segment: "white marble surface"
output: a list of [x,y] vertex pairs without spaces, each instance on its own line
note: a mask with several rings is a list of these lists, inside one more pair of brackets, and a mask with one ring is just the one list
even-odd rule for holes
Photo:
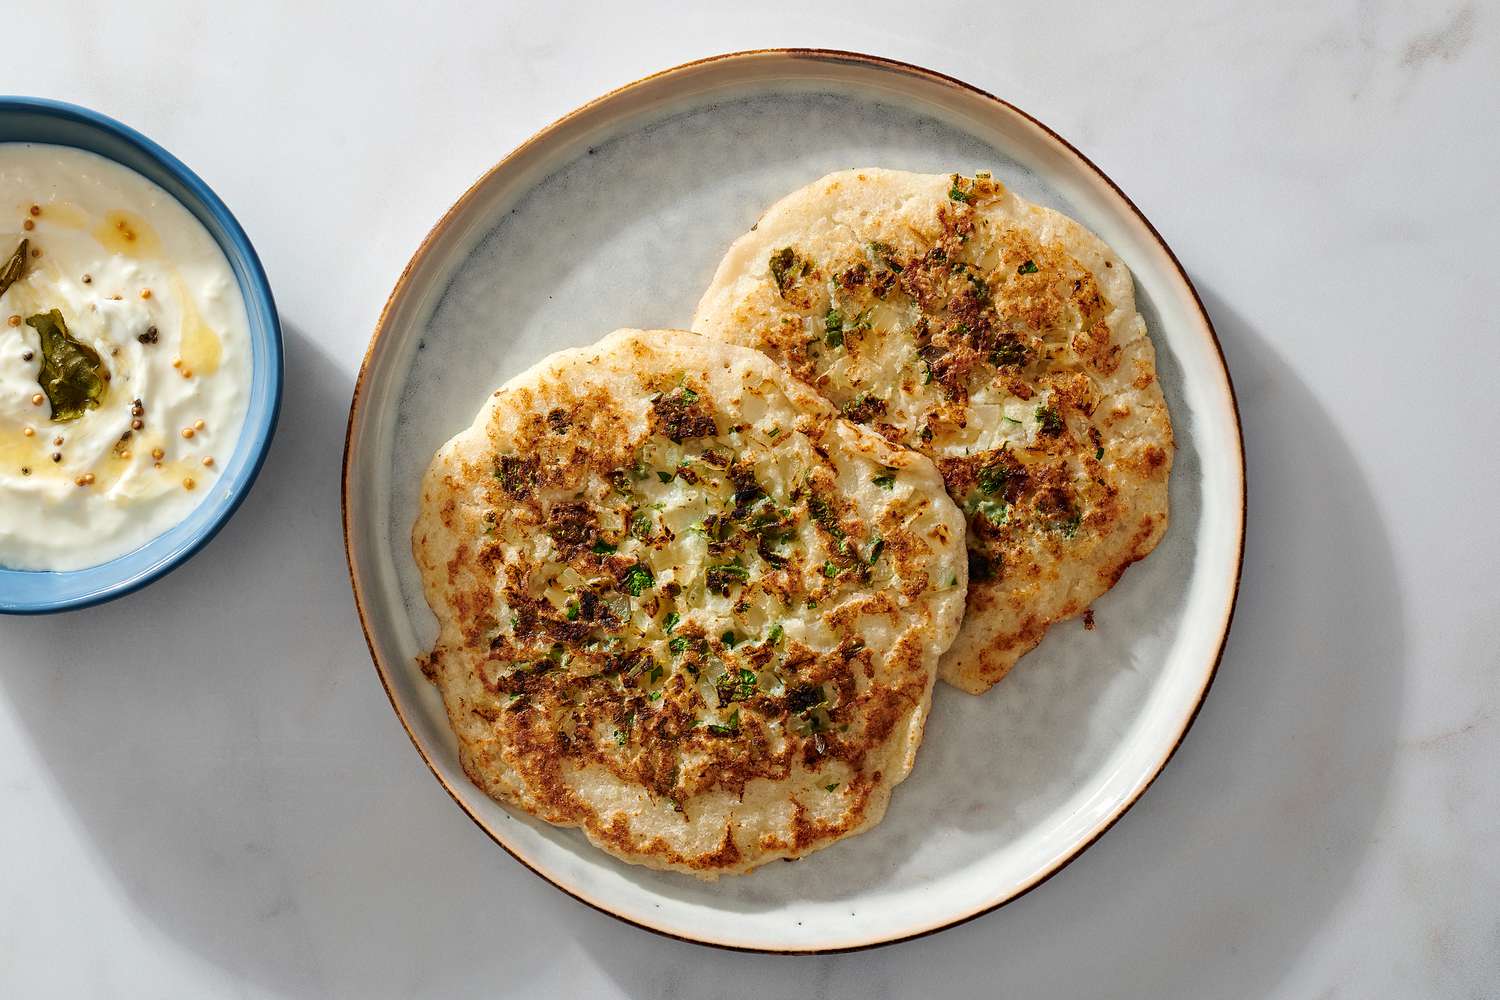
[[[9,10],[0,90],[77,100],[128,121],[170,147],[219,190],[255,240],[275,286],[289,341],[283,426],[261,481],[225,533],[186,567],[146,591],[90,612],[0,624],[0,996],[655,996],[1384,997],[1500,995],[1500,540],[1494,516],[1500,412],[1492,400],[1500,332],[1493,310],[1500,8],[1444,4],[1230,5],[1182,2],[1063,10],[1056,4],[928,4],[865,3],[749,5],[728,13],[428,6],[418,15],[391,5],[29,4]],[[1240,393],[1250,462],[1252,528],[1235,631],[1205,710],[1164,776],[1112,832],[1054,880],[1006,909],[930,939],[851,956],[787,960],[722,953],[652,937],[581,907],[520,868],[470,824],[427,773],[392,715],[366,656],[345,579],[337,513],[337,466],[352,377],[389,286],[431,222],[480,171],[541,125],[612,86],[702,54],[781,43],[862,49],[933,66],[1011,99],[1072,139],[1133,197],[1182,257],[1216,321]]]

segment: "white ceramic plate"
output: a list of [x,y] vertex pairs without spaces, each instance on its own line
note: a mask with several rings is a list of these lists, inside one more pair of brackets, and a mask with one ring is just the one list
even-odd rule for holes
[[[619,918],[669,935],[727,947],[777,951],[828,951],[895,941],[947,927],[1011,900],[1057,871],[1107,829],[1158,774],[1184,734],[1207,691],[1227,633],[1238,581],[1244,522],[1244,457],[1231,385],[1213,331],[1185,274],[1149,223],[1098,169],[1041,124],[995,98],[930,71],[854,54],[795,50],[734,54],[679,67],[618,90],[552,125],[506,158],[458,200],[417,252],[389,299],[356,386],[344,462],[344,516],[351,577],[372,655],[396,712],[435,775],[476,822],[515,857],[569,894]],[[468,424],[492,388],[555,349],[586,344],[618,327],[684,327],[725,248],[780,196],[832,170],[862,165],[937,172],[989,169],[1024,196],[1080,219],[1112,246],[1133,270],[1177,436],[1169,531],[1158,549],[1095,605],[1098,629],[1063,623],[994,690],[976,699],[939,683],[918,763],[878,828],[801,860],[713,883],[623,864],[595,849],[579,833],[539,824],[490,800],[464,778],[438,695],[413,664],[436,634],[408,546],[420,477],[437,446]]]

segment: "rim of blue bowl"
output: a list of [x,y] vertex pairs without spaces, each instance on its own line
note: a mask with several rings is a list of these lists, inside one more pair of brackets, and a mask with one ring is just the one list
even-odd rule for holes
[[[206,228],[228,260],[244,301],[250,329],[252,384],[239,439],[214,488],[221,498],[207,497],[180,522],[131,551],[106,562],[76,570],[55,571],[0,568],[0,614],[43,614],[94,606],[133,592],[171,572],[201,550],[239,508],[262,469],[279,419],[284,379],[284,350],[281,326],[267,276],[253,245],[232,212],[201,178],[162,146],[122,122],[87,108],[54,99],[0,95],[0,141],[68,146],[90,152],[124,166],[164,189]],[[23,116],[63,124],[63,134],[44,137],[17,135],[8,120]],[[120,157],[121,150],[135,155],[135,163]],[[89,135],[103,142],[87,144]]]

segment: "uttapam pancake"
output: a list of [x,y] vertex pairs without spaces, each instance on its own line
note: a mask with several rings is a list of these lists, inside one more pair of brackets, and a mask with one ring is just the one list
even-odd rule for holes
[[967,583],[963,520],[931,461],[847,420],[761,353],[686,332],[621,330],[591,347],[557,353],[496,391],[472,425],[439,450],[424,480],[413,550],[441,633],[423,668],[440,689],[467,775],[486,792],[553,824],[578,827],[599,847],[627,861],[711,878],[807,853],[876,824],[918,750],[940,656],[957,634]]
[[1049,625],[1078,614],[1154,548],[1165,529],[1173,437],[1144,321],[1136,311],[1131,274],[1110,248],[1072,219],[1023,199],[986,174],[970,177],[865,169],[834,173],[778,202],[729,249],[696,312],[694,330],[761,350],[838,406],[844,415],[936,460],[951,496],[967,513],[970,580],[968,612],[959,637],[941,664],[941,677],[966,691],[982,693],[1040,640]]

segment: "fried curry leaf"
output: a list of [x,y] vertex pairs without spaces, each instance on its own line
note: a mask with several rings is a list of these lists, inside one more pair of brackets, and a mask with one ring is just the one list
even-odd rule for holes
[[4,294],[12,284],[23,276],[25,269],[29,244],[29,239],[23,239],[15,251],[0,270],[0,295]]
[[706,585],[708,590],[721,596],[728,596],[729,589],[736,584],[743,584],[749,581],[750,574],[748,568],[744,566],[741,559],[737,556],[728,563],[712,565],[706,570]]
[[900,273],[904,267],[897,261],[895,249],[888,243],[877,241],[869,245],[870,252],[875,261],[893,272]]
[[790,274],[796,259],[795,252],[789,247],[783,247],[773,253],[769,259],[769,268],[779,291],[784,293],[788,287]]
[[97,408],[104,397],[107,386],[104,364],[97,352],[71,335],[60,312],[54,309],[47,313],[40,313],[27,318],[26,323],[37,331],[41,342],[41,364],[38,380],[51,405],[51,419],[60,422],[78,419],[86,410]]

